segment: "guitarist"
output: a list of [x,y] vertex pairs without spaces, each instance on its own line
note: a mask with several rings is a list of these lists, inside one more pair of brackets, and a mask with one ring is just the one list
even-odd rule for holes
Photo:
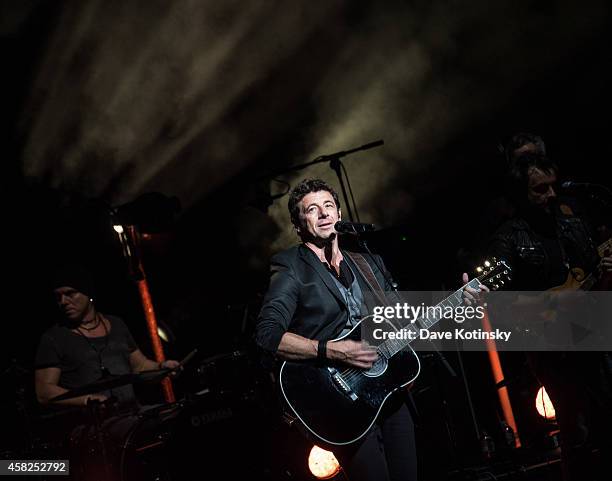
[[[302,243],[273,257],[271,263],[271,281],[259,317],[256,330],[256,343],[267,353],[282,360],[318,359],[339,361],[357,368],[370,368],[377,357],[376,351],[366,345],[349,339],[328,343],[346,333],[365,315],[364,299],[375,281],[383,290],[390,291],[389,276],[382,273],[384,265],[380,257],[363,256],[367,265],[358,266],[349,252],[340,249],[334,225],[342,217],[337,193],[324,180],[308,179],[299,183],[291,192],[288,204],[292,223]],[[417,480],[417,468],[414,429],[412,417],[406,403],[408,396],[405,390],[385,406],[387,411],[370,433],[356,443],[334,448],[334,452],[351,481]],[[363,269],[370,269],[369,275],[364,275]]]
[[[571,268],[580,267],[586,272],[612,272],[612,257],[599,257],[587,223],[570,203],[559,201],[556,190],[558,171],[557,165],[542,153],[525,152],[510,163],[509,174],[512,198],[517,210],[515,217],[502,225],[493,236],[488,253],[503,258],[512,266],[514,279],[511,288],[516,291],[544,291],[565,283]],[[545,386],[554,403],[561,432],[562,459],[564,480],[590,480],[589,473],[595,472],[590,457],[593,441],[600,442],[602,461],[612,462],[612,452],[604,452],[611,449],[608,431],[612,426],[612,380],[608,374],[612,371],[612,361],[607,353],[575,353],[540,352],[527,354],[536,375]],[[517,307],[537,300],[528,296],[519,296]]]

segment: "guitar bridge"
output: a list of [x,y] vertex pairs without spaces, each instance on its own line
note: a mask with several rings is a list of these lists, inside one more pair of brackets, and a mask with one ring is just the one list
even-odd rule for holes
[[333,380],[340,390],[346,394],[352,401],[357,401],[358,397],[343,378],[341,374],[338,371],[338,370],[332,367],[327,367],[328,370]]

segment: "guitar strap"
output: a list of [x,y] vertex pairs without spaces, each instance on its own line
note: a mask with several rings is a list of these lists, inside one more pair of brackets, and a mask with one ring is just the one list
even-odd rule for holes
[[353,261],[362,277],[366,282],[369,288],[374,295],[381,306],[387,306],[388,304],[385,294],[370,265],[362,254],[351,252],[345,252],[346,255]]

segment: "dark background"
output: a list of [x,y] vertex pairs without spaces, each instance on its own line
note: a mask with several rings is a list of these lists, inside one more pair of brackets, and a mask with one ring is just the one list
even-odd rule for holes
[[[231,3],[185,2],[169,7],[164,3],[32,2],[3,2],[0,41],[3,63],[1,125],[5,318],[1,366],[30,370],[39,334],[53,323],[55,312],[47,283],[56,263],[84,261],[96,274],[98,307],[124,317],[145,352],[148,347],[139,300],[108,212],[154,191],[158,197],[133,215],[144,233],[142,256],[158,318],[171,328],[177,340],[166,348],[168,356],[179,359],[196,346],[201,351],[193,366],[216,354],[250,349],[250,336],[267,280],[267,259],[274,251],[290,244],[285,209],[287,197],[270,198],[286,189],[268,174],[322,155],[384,138],[385,146],[344,159],[362,219],[384,227],[370,239],[404,289],[426,290],[458,287],[461,273],[480,257],[468,254],[483,243],[486,207],[500,195],[504,158],[498,147],[517,131],[531,131],[544,137],[550,156],[560,163],[562,178],[610,184],[611,33],[607,2],[383,2],[337,2],[324,6],[300,4],[290,8],[273,2]],[[428,361],[416,389],[423,414],[422,452],[449,439],[441,414],[447,402],[459,452],[479,457],[461,381],[450,379],[436,362]],[[465,359],[479,422],[500,437],[495,393],[484,354],[472,354]],[[508,359],[506,371],[515,388],[517,418],[527,433],[536,432],[532,398],[533,382],[521,358]],[[3,376],[4,412],[14,410],[14,385],[28,385],[29,374],[15,376],[15,368]],[[291,185],[305,176],[320,176],[337,185],[332,169],[322,167],[276,176]],[[223,59],[207,73],[207,53],[227,44]],[[195,388],[188,375],[177,388],[181,395]],[[442,456],[452,466],[453,449],[444,447]],[[239,31],[233,42],[223,34]],[[142,393],[154,400],[156,391]]]

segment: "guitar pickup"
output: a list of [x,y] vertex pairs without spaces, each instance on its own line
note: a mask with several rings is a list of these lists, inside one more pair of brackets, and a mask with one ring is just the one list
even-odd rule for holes
[[353,401],[357,401],[358,397],[343,378],[341,374],[338,371],[338,370],[332,367],[327,367],[328,370],[331,376],[335,383],[340,389],[343,392]]

